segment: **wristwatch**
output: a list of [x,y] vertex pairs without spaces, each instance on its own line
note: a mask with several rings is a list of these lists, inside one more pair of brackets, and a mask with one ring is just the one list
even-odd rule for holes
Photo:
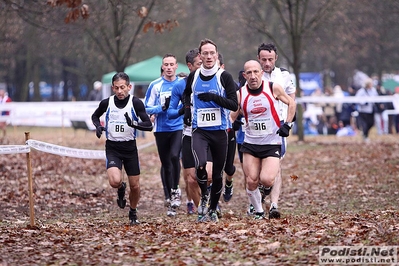
[[291,129],[293,127],[294,123],[295,122],[286,122],[286,123]]

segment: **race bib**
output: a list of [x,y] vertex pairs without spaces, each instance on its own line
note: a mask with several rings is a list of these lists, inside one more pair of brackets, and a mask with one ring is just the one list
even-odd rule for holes
[[170,97],[172,92],[170,91],[166,91],[164,92],[160,92],[160,100],[162,107],[165,103],[165,99],[169,97]]
[[261,135],[272,134],[272,122],[270,118],[257,118],[259,119],[254,119],[248,120],[249,128],[253,135]]
[[202,108],[197,110],[197,123],[198,127],[203,127],[220,126],[221,124],[221,113],[220,108]]

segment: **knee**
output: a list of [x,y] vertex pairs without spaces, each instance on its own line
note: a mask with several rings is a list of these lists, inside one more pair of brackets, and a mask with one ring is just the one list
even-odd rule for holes
[[265,176],[264,178],[260,178],[262,179],[260,180],[262,184],[266,187],[272,187],[274,184],[275,180],[275,176]]
[[204,166],[200,166],[197,168],[196,169],[196,173],[197,181],[200,182],[206,181],[208,177],[207,172],[205,164]]
[[179,154],[175,155],[177,154],[172,154],[170,159],[171,159],[172,162],[180,162],[180,158]]
[[138,182],[136,183],[137,182],[133,182],[129,184],[130,190],[131,191],[136,191],[140,189],[140,184]]
[[236,168],[233,164],[231,167],[225,168],[225,173],[229,176],[233,176],[236,170]]
[[131,191],[136,191],[140,189],[140,186],[139,179],[135,177],[136,178],[129,178],[129,187]]
[[194,187],[198,185],[198,184],[197,180],[195,176],[189,175],[187,179],[187,183],[189,187]]
[[246,186],[248,190],[253,191],[257,188],[259,183],[257,179],[251,178],[247,176],[246,181]]
[[115,188],[119,188],[121,186],[122,182],[121,180],[117,180],[115,179],[109,178],[109,183],[111,187]]

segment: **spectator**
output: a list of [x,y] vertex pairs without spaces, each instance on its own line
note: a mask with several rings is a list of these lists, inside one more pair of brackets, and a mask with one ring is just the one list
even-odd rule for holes
[[102,99],[102,83],[99,81],[95,81],[93,85],[93,90],[91,90],[88,97],[88,101],[101,101]]
[[[377,129],[377,134],[379,135],[386,134],[389,132],[384,132],[384,122],[382,118],[382,113],[386,108],[386,104],[384,103],[374,103],[374,115],[375,125]],[[378,82],[376,88],[378,95],[386,95],[386,93],[384,87],[381,86],[381,82]]]
[[[370,129],[374,126],[374,112],[373,103],[367,102],[366,101],[358,105],[359,119],[359,124],[361,128],[363,133],[363,137],[364,141],[369,142],[369,133]],[[378,96],[378,94],[377,90],[373,87],[373,83],[372,79],[369,79],[365,82],[365,86],[361,88],[357,91],[356,96],[359,97]]]
[[[10,97],[8,97],[8,95],[4,89],[0,89],[0,104],[4,104],[12,101]],[[5,121],[1,121],[0,119],[0,128],[3,132],[3,138],[7,137],[6,136],[6,130],[7,122]],[[1,116],[9,116],[10,114],[10,112],[8,111],[2,111],[0,112]]]

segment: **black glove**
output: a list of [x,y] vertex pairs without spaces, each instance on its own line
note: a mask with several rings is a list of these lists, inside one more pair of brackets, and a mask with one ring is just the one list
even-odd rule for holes
[[280,134],[278,135],[282,137],[287,137],[289,136],[289,132],[291,129],[291,128],[287,123],[287,122],[283,124],[279,129],[276,134]]
[[127,124],[129,125],[127,126],[133,127],[137,126],[137,121],[132,121],[127,112],[124,114]]
[[178,112],[179,116],[183,115],[184,113],[185,107],[183,106],[184,107],[180,108]]
[[105,131],[105,128],[102,126],[97,126],[96,129],[96,134],[97,138],[101,138],[102,132],[103,131]]
[[190,126],[191,126],[191,118],[192,120],[191,113],[191,107],[189,106],[185,106],[184,111],[184,118],[183,120],[185,125]]
[[165,97],[165,102],[163,106],[162,105],[162,110],[165,111],[168,109],[170,102],[171,97],[170,96],[166,98]]
[[237,119],[233,122],[232,127],[234,131],[238,131],[243,124],[245,124],[240,120],[242,119]]
[[198,94],[198,98],[201,100],[206,102],[213,101],[216,99],[217,95],[212,93],[207,92],[205,93]]

